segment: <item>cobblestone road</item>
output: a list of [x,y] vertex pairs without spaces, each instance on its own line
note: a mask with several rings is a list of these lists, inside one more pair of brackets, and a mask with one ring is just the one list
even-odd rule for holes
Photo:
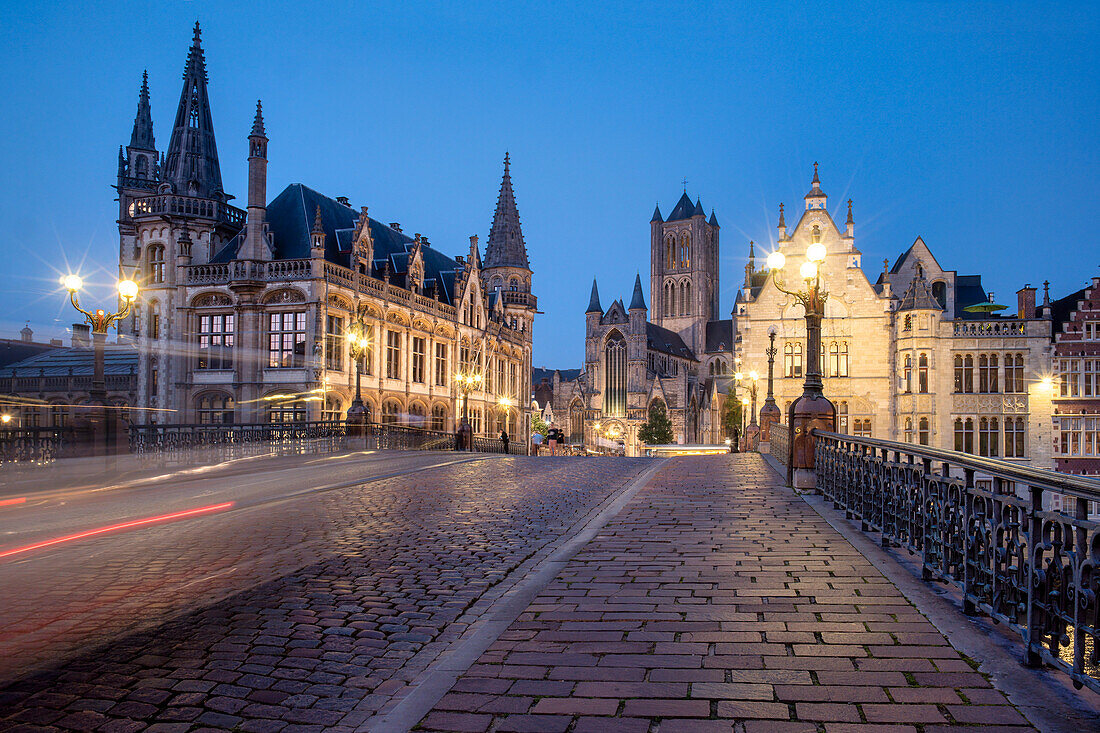
[[[230,597],[214,605],[118,640],[55,668],[26,677],[0,691],[0,730],[185,731],[189,730],[302,731],[340,730],[364,721],[468,626],[463,614],[514,569],[567,530],[650,463],[646,460],[502,458],[468,463],[134,533],[127,540],[131,555],[125,563],[109,550],[118,537],[85,542],[51,556],[58,569],[57,593],[79,594],[82,561],[116,572],[116,581],[96,590],[96,603],[154,594],[177,564],[197,554],[204,568],[235,567],[242,555],[255,556],[251,567],[286,567],[294,572]],[[67,620],[41,619],[43,637],[63,631]],[[245,567],[240,578],[219,574],[222,583],[245,583],[251,570]],[[6,628],[0,635],[27,634],[37,630]]]
[[973,724],[1004,731],[1031,730],[1022,715],[862,556],[803,501],[781,486],[759,456],[680,458],[669,464],[574,558],[421,721],[421,729],[452,731],[556,731],[576,733],[706,733],[713,731],[924,733]]

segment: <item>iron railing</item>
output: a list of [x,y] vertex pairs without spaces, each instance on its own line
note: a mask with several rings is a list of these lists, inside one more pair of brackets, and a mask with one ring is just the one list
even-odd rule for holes
[[371,423],[365,426],[365,431],[368,447],[380,449],[409,450],[455,450],[455,434],[450,432],[432,430],[409,426]]
[[0,465],[9,464],[44,464],[63,456],[65,451],[74,444],[74,430],[70,427],[26,427],[0,431]]
[[244,456],[262,452],[320,452],[340,450],[346,446],[347,430],[345,421],[318,421],[314,422],[283,422],[240,424],[191,424],[131,425],[129,431],[129,444],[131,453],[142,456],[149,456],[171,460],[201,449],[218,449],[230,457]]
[[789,426],[778,422],[770,424],[769,431],[769,453],[785,467],[788,466],[790,445],[790,431]]
[[509,441],[507,450],[505,450],[504,445],[498,437],[492,437],[476,436],[472,439],[474,452],[507,454],[516,455],[526,455],[527,451],[526,444],[522,441],[517,441],[513,440]]
[[[817,485],[827,500],[861,522],[864,531],[880,533],[882,546],[899,546],[921,556],[924,580],[944,580],[961,591],[966,614],[984,613],[1020,634],[1025,645],[1024,662],[1037,667],[1043,660],[1069,673],[1076,687],[1086,686],[1100,692],[1100,539],[1099,524],[1088,519],[1089,502],[1100,501],[1100,481],[942,449],[814,431]],[[1072,511],[1052,512],[1054,494],[1074,498]]]

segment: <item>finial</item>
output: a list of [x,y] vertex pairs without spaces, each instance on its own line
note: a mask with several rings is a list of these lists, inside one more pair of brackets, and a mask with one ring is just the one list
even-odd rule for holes
[[778,228],[785,228],[786,224],[785,225],[784,204],[780,202],[779,209],[779,217]]
[[683,192],[686,193],[686,188],[689,181],[686,177],[684,178],[683,178],[681,182],[683,186]]
[[194,26],[193,46],[201,46],[201,29],[200,24],[197,19]]
[[264,136],[265,132],[262,111],[262,105],[261,100],[257,100],[256,111],[254,122],[251,133],[254,136]]
[[141,91],[143,95],[147,96],[149,91],[148,88],[148,75],[147,70],[143,70],[143,78],[142,87]]
[[884,268],[884,275],[888,275],[889,273],[889,262],[888,258],[883,260]]
[[414,247],[420,247],[421,245],[421,234],[419,233],[415,233],[414,240]]
[[749,256],[750,260],[754,259],[754,244],[753,240],[750,240],[750,251]]
[[509,172],[510,166],[510,155],[508,151],[506,151],[504,161],[505,172],[506,176]]
[[1050,305],[1049,292],[1049,280],[1044,280],[1043,285],[1044,292],[1044,296],[1043,305]]
[[815,161],[813,164],[814,168],[814,173],[812,183],[816,184],[820,183],[818,175],[818,162]]
[[313,234],[323,233],[323,227],[321,209],[319,204],[316,206],[315,219],[312,231]]
[[853,224],[852,203],[852,199],[848,199],[848,209],[847,224]]

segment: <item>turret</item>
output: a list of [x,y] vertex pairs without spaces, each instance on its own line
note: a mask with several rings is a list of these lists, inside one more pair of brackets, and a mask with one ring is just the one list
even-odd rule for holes
[[814,172],[811,184],[811,190],[805,195],[806,210],[815,209],[825,209],[827,206],[827,199],[826,194],[821,190],[818,174],[818,163],[814,161]]
[[201,29],[196,21],[193,39],[184,71],[184,81],[167,155],[163,176],[177,194],[221,200],[227,199],[223,191],[207,89],[207,79],[204,55],[201,45]]
[[259,260],[269,259],[271,252],[265,238],[267,158],[267,147],[268,139],[265,132],[261,102],[257,101],[256,112],[253,125],[249,135],[247,223],[246,222],[245,242],[238,255],[240,259]]

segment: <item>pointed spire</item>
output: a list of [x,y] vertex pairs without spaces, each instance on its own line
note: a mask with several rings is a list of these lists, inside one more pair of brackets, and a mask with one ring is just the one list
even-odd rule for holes
[[636,276],[636,280],[634,286],[631,303],[630,302],[629,310],[634,310],[638,309],[645,310],[647,307],[644,298],[640,276],[639,272]]
[[855,222],[853,222],[852,204],[852,199],[848,199],[847,225],[851,225]]
[[659,208],[659,202],[655,207],[654,213],[651,219],[651,223],[660,223],[664,221]]
[[697,197],[695,205],[695,211],[693,216],[705,216],[705,212],[701,204],[701,200]]
[[820,181],[818,175],[818,162],[813,162],[814,172],[812,183],[816,187],[820,187]]
[[820,182],[818,174],[818,163],[814,162],[814,173],[812,181],[811,190],[805,195],[807,210],[811,208],[825,208],[826,202],[826,196],[820,186]]
[[599,297],[596,279],[594,278],[590,297],[590,301],[587,309],[586,314],[594,313],[598,314],[602,314],[603,312]]
[[710,226],[717,227],[719,226],[719,224],[714,211],[713,208],[708,223]]
[[780,202],[779,211],[779,215],[778,228],[786,228],[784,209],[784,204]]
[[207,89],[207,77],[199,25],[196,21],[193,43],[189,51],[183,76],[184,81],[162,178],[172,184],[177,194],[211,198],[223,196],[222,183]]
[[749,260],[750,264],[754,264],[755,257],[754,250],[754,241],[750,239],[750,247]]
[[155,145],[151,115],[147,70],[144,71],[142,84],[129,147],[136,149],[155,151]]
[[266,137],[262,111],[262,104],[261,100],[257,100],[256,111],[254,123],[249,136]]
[[1043,285],[1044,294],[1043,301],[1043,306],[1050,306],[1051,303],[1049,293],[1049,280],[1044,280]]
[[316,207],[314,223],[312,230],[312,234],[323,234],[324,232],[321,208],[319,204]]
[[485,267],[513,267],[529,269],[529,263],[510,175],[510,155],[506,152],[504,160],[504,170],[496,209],[490,230],[485,255]]
[[685,191],[681,196],[676,205],[670,214],[667,221],[676,221],[689,219],[695,215],[695,206],[691,201]]

